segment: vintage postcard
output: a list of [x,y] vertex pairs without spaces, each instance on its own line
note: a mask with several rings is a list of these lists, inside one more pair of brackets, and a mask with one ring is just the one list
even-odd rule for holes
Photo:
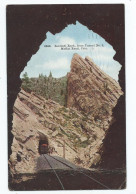
[[63,5],[47,4],[45,5],[8,5],[6,10],[7,30],[7,68],[8,90],[8,143],[9,189],[13,191],[56,190],[118,190],[126,188],[126,122],[125,99],[125,38],[124,15],[124,4],[73,4]]

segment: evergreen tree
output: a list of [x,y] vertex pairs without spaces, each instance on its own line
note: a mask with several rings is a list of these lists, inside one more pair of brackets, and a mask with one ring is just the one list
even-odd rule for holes
[[28,75],[26,71],[23,75],[22,82],[22,87],[25,91],[30,92],[31,90],[31,81],[28,76]]
[[52,78],[52,72],[50,71],[49,77]]

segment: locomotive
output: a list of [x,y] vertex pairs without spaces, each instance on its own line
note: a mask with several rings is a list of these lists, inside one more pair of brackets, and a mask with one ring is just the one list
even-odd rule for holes
[[48,140],[47,139],[43,139],[39,141],[39,153],[41,154],[45,154],[49,153],[49,149]]

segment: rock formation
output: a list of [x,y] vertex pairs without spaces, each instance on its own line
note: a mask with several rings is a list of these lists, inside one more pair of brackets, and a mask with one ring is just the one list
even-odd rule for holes
[[46,99],[32,92],[26,92],[22,89],[18,95],[14,105],[13,124],[12,132],[14,137],[12,145],[12,153],[9,162],[12,174],[21,173],[32,173],[36,171],[36,162],[39,156],[38,148],[41,135],[44,136],[49,140],[49,154],[63,157],[63,146],[65,140],[66,159],[82,167],[89,168],[94,164],[94,165],[100,160],[101,154],[101,149],[103,142],[103,140],[110,125],[115,120],[112,116],[112,110],[115,106],[119,97],[123,94],[119,85],[117,82],[107,75],[87,57],[83,60],[79,55],[75,54],[72,59],[71,66],[71,70],[67,77],[68,81],[67,90],[67,108],[50,99]]
[[72,59],[71,66],[71,70],[69,74],[68,72],[68,92],[67,107],[74,107],[78,110],[94,116],[95,117],[99,119],[99,117],[102,118],[105,114],[106,118],[107,116],[112,114],[112,109],[116,104],[118,99],[122,93],[121,89],[118,83],[113,79],[105,73],[88,57],[85,58],[85,60],[77,54],[75,54]]

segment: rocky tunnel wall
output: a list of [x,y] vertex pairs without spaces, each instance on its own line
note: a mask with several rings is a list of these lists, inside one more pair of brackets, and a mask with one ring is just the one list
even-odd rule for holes
[[[125,92],[125,44],[124,21],[124,5],[115,5],[92,5],[11,5],[7,6],[7,74],[8,96],[8,157],[11,153],[11,146],[13,139],[11,132],[13,115],[12,117],[13,110],[13,106],[20,88],[21,82],[20,78],[20,74],[33,54],[37,52],[41,43],[46,37],[46,33],[49,31],[54,34],[60,32],[69,24],[75,23],[77,20],[81,23],[101,36],[109,43],[111,44],[116,52],[114,59],[118,61],[122,66],[122,68],[119,74],[119,82],[122,88],[123,92]],[[125,114],[125,96],[122,96],[114,110],[114,117],[116,118],[116,122],[110,128],[105,139],[102,157],[100,165],[103,167],[107,167],[112,168],[125,166],[126,156]]]

